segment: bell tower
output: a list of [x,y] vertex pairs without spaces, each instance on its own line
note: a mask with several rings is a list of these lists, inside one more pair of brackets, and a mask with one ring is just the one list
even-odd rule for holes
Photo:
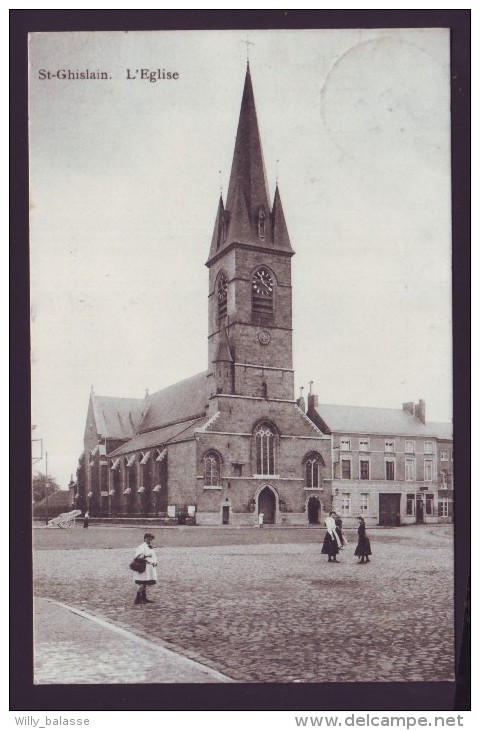
[[270,399],[294,400],[292,353],[292,313],[291,258],[294,254],[290,242],[277,184],[272,205],[270,200],[260,138],[249,64],[247,68],[226,203],[220,198],[207,265],[209,272],[209,367],[212,394],[221,393]]

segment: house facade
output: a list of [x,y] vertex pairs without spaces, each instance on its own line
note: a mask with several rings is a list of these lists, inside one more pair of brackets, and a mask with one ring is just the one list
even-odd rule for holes
[[331,435],[332,461],[332,507],[343,519],[345,526],[354,526],[357,516],[362,516],[368,525],[390,525],[435,523],[441,521],[452,521],[453,509],[452,433],[447,424],[426,423],[424,401],[404,403],[402,409],[390,409],[319,404],[317,396],[309,395],[308,415],[324,432]]

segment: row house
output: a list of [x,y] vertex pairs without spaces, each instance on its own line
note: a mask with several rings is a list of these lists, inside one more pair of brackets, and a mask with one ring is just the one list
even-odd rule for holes
[[443,423],[426,423],[424,401],[404,403],[402,409],[396,409],[318,404],[318,396],[310,393],[307,414],[323,432],[331,435],[332,463],[332,507],[342,518],[346,526],[355,526],[357,517],[362,516],[369,525],[393,525],[453,521],[453,445],[451,425]]

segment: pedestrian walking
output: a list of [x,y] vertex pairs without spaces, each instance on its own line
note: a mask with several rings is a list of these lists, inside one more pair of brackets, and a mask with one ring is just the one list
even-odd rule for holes
[[264,522],[264,513],[262,512],[261,511],[258,515],[258,526],[261,528],[263,528]]
[[86,511],[84,517],[83,524],[83,528],[86,529],[88,528],[89,524],[89,513],[90,512]]
[[157,557],[151,543],[156,539],[151,533],[144,534],[144,542],[136,548],[134,557],[144,559],[146,564],[144,573],[135,573],[135,582],[138,586],[136,596],[134,601],[134,605],[153,603],[154,601],[148,599],[146,594],[147,586],[154,585],[157,581],[157,573],[156,569],[157,563]]
[[338,538],[335,531],[335,525],[334,512],[332,511],[326,519],[325,524],[327,531],[324,538],[321,554],[328,554],[328,562],[338,562],[336,557],[339,552],[339,543],[337,542]]
[[335,526],[335,530],[338,537],[340,543],[339,547],[343,547],[348,543],[344,535],[342,530],[343,522],[340,516],[335,513],[334,514]]
[[368,556],[372,554],[370,543],[370,541],[366,534],[366,528],[364,520],[362,517],[358,517],[359,524],[358,529],[358,542],[354,554],[355,556],[359,557],[358,563],[366,563],[370,562],[369,558]]

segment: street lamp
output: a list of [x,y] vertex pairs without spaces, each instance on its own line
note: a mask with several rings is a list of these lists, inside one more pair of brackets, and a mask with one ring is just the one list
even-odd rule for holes
[[45,524],[48,525],[48,489],[49,485],[48,480],[48,452],[45,452],[45,463],[46,461],[45,470],[46,473],[45,478]]

